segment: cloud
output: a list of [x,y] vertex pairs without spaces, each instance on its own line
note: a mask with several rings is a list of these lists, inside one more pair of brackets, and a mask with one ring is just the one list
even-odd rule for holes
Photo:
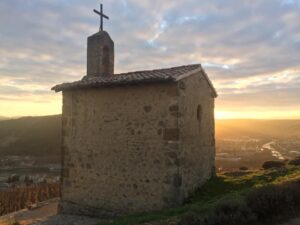
[[[115,43],[115,72],[149,69],[201,62],[220,93],[217,107],[244,106],[245,100],[254,107],[272,107],[284,105],[286,107],[300,107],[300,103],[295,100],[299,98],[300,38],[300,0],[267,0],[263,1],[237,0],[220,1],[216,0],[197,1],[193,0],[140,1],[134,0],[105,0],[103,9],[110,19],[104,22],[104,28],[109,32]],[[98,2],[91,0],[84,1],[74,0],[11,0],[0,2],[0,44],[0,79],[1,85],[0,95],[4,98],[23,99],[20,92],[25,91],[27,95],[39,100],[54,84],[80,79],[85,74],[86,62],[86,38],[97,31],[99,25],[97,16],[91,10],[97,7]],[[272,98],[268,96],[281,96],[281,98]],[[49,95],[49,101],[53,101]]]

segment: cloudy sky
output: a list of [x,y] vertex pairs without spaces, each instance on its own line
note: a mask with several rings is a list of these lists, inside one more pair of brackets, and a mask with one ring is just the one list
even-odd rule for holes
[[[219,96],[216,101],[216,117],[224,118],[300,118],[300,0],[163,0],[103,0],[105,14],[110,15],[110,20],[104,22],[104,29],[108,31],[115,43],[115,72],[121,72],[168,67],[196,63],[201,63],[217,89]],[[86,37],[98,31],[99,19],[91,10],[100,6],[98,0],[0,0],[0,116],[19,116],[61,114],[61,95],[50,91],[50,88],[56,84],[80,79],[86,72]]]

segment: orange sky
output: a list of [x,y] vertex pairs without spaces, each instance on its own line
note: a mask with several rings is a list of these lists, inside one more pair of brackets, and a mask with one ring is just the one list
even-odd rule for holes
[[[1,115],[8,117],[33,116],[60,114],[62,105],[61,100],[61,94],[53,93],[50,102],[48,98],[48,100],[44,102],[41,100],[36,102],[30,101],[21,101],[17,103],[17,105],[15,101],[1,101],[0,108]],[[215,115],[216,119],[239,119],[243,118],[268,119],[300,119],[300,109],[288,109],[275,109],[277,108],[265,110],[261,108],[247,108],[243,110],[239,108],[231,108],[230,106],[226,107],[222,107],[220,101],[216,98],[216,106]]]

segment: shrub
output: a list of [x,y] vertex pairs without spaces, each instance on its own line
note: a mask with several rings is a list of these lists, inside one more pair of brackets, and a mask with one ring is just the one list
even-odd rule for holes
[[244,166],[242,166],[238,169],[242,171],[247,171],[248,169],[248,167]]
[[203,216],[192,213],[188,213],[183,216],[177,225],[245,225],[268,224],[273,224],[274,221],[279,221],[299,215],[300,211],[300,180],[294,181],[279,185],[270,185],[258,188],[251,191],[240,199],[225,199],[219,202],[214,209],[211,214],[203,218]]
[[297,158],[290,160],[288,164],[290,165],[299,166],[300,166],[300,157],[297,157]]
[[245,202],[238,200],[233,199],[229,200],[224,200],[217,205],[213,213],[209,219],[208,217],[209,225],[254,225],[256,222],[256,217],[255,215],[251,210],[245,203]]
[[207,225],[204,220],[205,219],[203,219],[198,215],[194,213],[190,212],[187,213],[182,216],[177,224],[180,225]]
[[16,221],[11,224],[13,225],[22,225],[17,221]]
[[285,163],[281,161],[267,161],[263,163],[262,167],[265,169],[277,168],[281,168],[285,166]]
[[227,199],[229,200],[224,200],[218,203],[218,204],[214,210],[209,216],[205,217],[201,217],[194,213],[188,213],[181,217],[180,222],[179,220],[178,225],[256,225],[256,217],[245,203],[245,202],[233,199]]
[[[15,218],[11,218],[8,222],[4,223],[7,225],[21,225]],[[2,223],[1,222],[1,224],[2,224]]]
[[287,215],[291,216],[296,214],[300,207],[300,181],[295,182],[283,184],[284,185],[269,185],[252,191],[247,195],[246,200],[247,204],[250,208],[257,216],[258,220],[263,222],[264,221],[273,220],[279,218],[283,218]]

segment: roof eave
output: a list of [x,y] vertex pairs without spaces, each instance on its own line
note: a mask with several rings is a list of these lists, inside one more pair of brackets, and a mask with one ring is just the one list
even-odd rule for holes
[[212,90],[213,92],[214,98],[217,98],[218,96],[217,92],[208,76],[204,69],[201,67],[202,71],[203,74],[205,78],[208,83],[208,84]]
[[217,92],[209,78],[205,71],[202,67],[200,63],[198,68],[187,73],[183,74],[179,76],[175,79],[176,82],[181,80],[192,75],[197,73],[200,72],[202,73],[204,77],[207,82],[213,93],[213,97],[216,98],[218,96]]
[[126,85],[148,84],[153,83],[154,83],[177,82],[181,80],[197,73],[201,73],[207,82],[212,91],[213,97],[217,97],[218,95],[212,83],[208,77],[206,73],[202,67],[201,64],[195,64],[192,66],[196,66],[196,68],[187,72],[184,73],[178,76],[167,76],[163,78],[150,78],[142,80],[127,80],[120,81],[122,80],[116,81],[117,80],[108,81],[104,83],[97,82],[97,81],[93,83],[79,83],[85,80],[85,78],[82,79],[82,80],[69,83],[58,84],[50,89],[56,92],[71,90],[82,89],[93,88],[108,87]]
[[72,83],[65,83],[57,85],[50,89],[56,92],[72,90],[84,89],[93,88],[97,88],[114,87],[130,85],[152,84],[157,83],[163,83],[174,82],[174,79],[171,77],[166,77],[166,79],[155,80],[149,79],[150,80],[136,81],[125,82],[115,83],[97,84],[98,83],[92,84],[83,85],[75,86],[65,86],[68,85],[72,85]]

